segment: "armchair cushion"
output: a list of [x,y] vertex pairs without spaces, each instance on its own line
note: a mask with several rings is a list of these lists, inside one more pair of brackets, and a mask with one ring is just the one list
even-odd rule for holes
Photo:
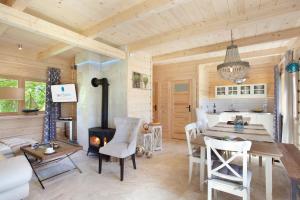
[[99,149],[99,153],[116,157],[120,158],[124,158],[129,156],[135,153],[138,132],[141,124],[141,120],[137,118],[130,118],[126,117],[124,118],[116,118],[114,119],[116,127],[116,132],[112,140],[104,146]]
[[128,156],[129,156],[128,147],[128,143],[109,143],[104,146],[105,147],[100,148],[99,153],[103,154],[108,155],[119,158],[124,158]]

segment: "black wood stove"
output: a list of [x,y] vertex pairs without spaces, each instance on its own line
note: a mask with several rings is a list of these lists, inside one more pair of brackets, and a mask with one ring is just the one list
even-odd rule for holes
[[91,84],[95,87],[99,87],[97,86],[102,85],[102,108],[101,123],[101,127],[97,127],[89,128],[89,146],[88,150],[87,155],[90,153],[94,153],[98,154],[99,152],[99,148],[103,146],[112,139],[115,133],[115,129],[109,128],[108,127],[108,88],[109,84],[107,79],[105,78],[100,79],[94,78],[93,78],[91,82]]

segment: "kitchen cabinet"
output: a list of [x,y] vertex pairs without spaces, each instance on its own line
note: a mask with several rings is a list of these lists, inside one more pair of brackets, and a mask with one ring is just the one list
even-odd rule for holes
[[235,119],[236,115],[241,115],[245,118],[249,118],[250,120],[250,124],[262,124],[268,132],[268,133],[272,135],[273,133],[273,114],[269,113],[264,113],[244,112],[221,112],[221,113],[214,114],[216,113],[209,113],[207,114],[208,120],[208,126],[211,127],[215,125],[219,122],[224,122],[231,121]]
[[218,98],[263,98],[267,97],[267,84],[261,83],[259,84],[248,84],[238,85],[220,86],[216,86],[215,89],[215,97]]

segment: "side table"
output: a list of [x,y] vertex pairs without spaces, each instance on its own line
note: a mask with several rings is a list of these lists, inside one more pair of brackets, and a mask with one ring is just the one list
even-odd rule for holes
[[160,124],[156,124],[152,123],[153,124],[149,124],[149,129],[150,129],[153,136],[152,135],[153,139],[153,150],[155,151],[162,150],[162,126]]

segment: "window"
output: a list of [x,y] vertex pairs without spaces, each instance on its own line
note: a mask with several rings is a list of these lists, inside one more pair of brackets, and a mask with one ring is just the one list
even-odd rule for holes
[[42,82],[32,81],[25,81],[25,108],[28,109],[32,109],[37,108],[41,111],[43,111],[45,110],[46,92],[46,83]]
[[[0,113],[18,112],[18,105],[19,105],[17,100],[4,100],[0,99]],[[0,87],[12,87],[17,88],[18,86],[18,80],[8,79],[6,79],[0,78]]]
[[187,92],[188,90],[189,84],[185,83],[178,83],[180,84],[175,84],[174,91],[177,92]]

